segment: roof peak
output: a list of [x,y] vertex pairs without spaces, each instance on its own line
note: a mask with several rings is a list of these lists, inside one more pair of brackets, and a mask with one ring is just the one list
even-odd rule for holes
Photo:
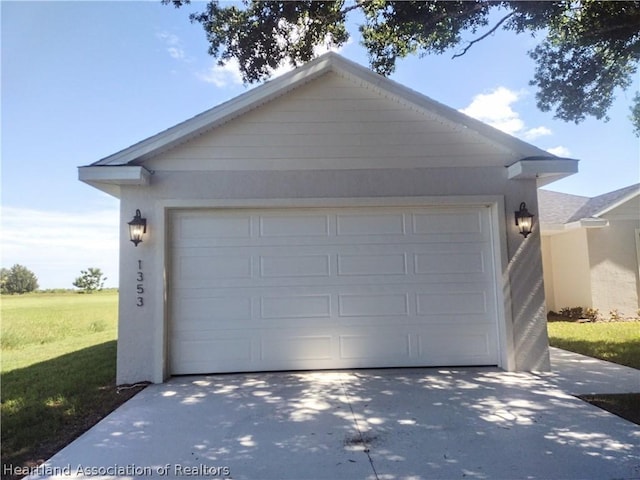
[[515,156],[554,159],[559,158],[533,145],[507,134],[462,113],[457,110],[385,77],[335,52],[330,51],[284,74],[274,78],[244,93],[131,146],[91,164],[93,166],[110,166],[137,165],[158,154],[232,120],[328,73],[332,72],[363,84],[401,102],[451,125],[455,128],[468,131],[483,137],[497,146],[514,152]]

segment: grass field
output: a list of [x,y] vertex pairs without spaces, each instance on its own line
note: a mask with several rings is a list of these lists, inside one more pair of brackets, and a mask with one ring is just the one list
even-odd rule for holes
[[548,331],[550,344],[556,347],[608,361],[640,369],[640,322],[604,322],[588,323],[566,322],[548,322]]
[[115,369],[118,292],[110,291],[85,295],[76,293],[32,294],[17,296],[1,296],[2,321],[0,330],[1,346],[1,432],[2,440],[1,451],[2,463],[18,466],[33,465],[39,460],[45,460],[133,394],[119,395],[115,387]]

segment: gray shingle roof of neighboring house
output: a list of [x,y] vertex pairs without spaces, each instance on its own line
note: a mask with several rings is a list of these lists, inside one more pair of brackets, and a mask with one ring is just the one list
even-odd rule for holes
[[539,210],[541,224],[563,224],[581,220],[579,219],[598,217],[602,212],[607,210],[626,198],[636,193],[640,193],[640,183],[610,192],[592,198],[539,189],[538,192]]

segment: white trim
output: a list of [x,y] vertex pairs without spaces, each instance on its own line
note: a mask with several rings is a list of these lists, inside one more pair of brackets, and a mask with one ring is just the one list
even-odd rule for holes
[[515,343],[511,303],[511,292],[510,288],[511,282],[509,277],[507,239],[507,232],[505,212],[505,202],[503,197],[497,197],[490,207],[490,213],[492,229],[492,236],[494,255],[494,266],[496,289],[496,309],[498,316],[498,341],[500,362],[498,366],[507,371],[516,371]]
[[[614,203],[597,212],[592,216],[599,217],[605,214],[627,202],[640,194],[640,186],[637,191],[631,193]],[[629,218],[634,220],[638,217]]]
[[203,208],[308,208],[379,206],[455,206],[490,206],[504,198],[498,195],[470,195],[468,196],[419,196],[397,197],[362,197],[298,198],[268,198],[224,199],[205,199],[201,200],[185,199],[170,199],[160,202],[160,206],[165,209],[184,208],[196,209]]
[[121,185],[148,185],[150,181],[151,172],[143,166],[114,166],[110,167],[90,166],[78,167],[78,172],[79,180],[88,183],[103,183]]
[[495,278],[498,346],[499,367],[510,372],[516,369],[513,329],[510,305],[511,299],[507,250],[505,208],[504,197],[497,195],[481,196],[450,196],[378,197],[313,198],[247,199],[210,199],[197,201],[177,199],[166,200],[158,203],[157,218],[162,218],[162,223],[155,231],[158,244],[156,259],[164,268],[164,275],[156,280],[156,288],[163,293],[157,306],[163,320],[161,328],[157,329],[154,340],[156,348],[154,382],[162,382],[169,374],[167,366],[167,352],[170,304],[168,273],[171,267],[167,244],[169,236],[167,231],[169,210],[176,209],[243,208],[262,208],[266,209],[279,208],[376,207],[415,206],[423,207],[434,206],[476,206],[489,208],[492,238],[493,258],[493,269]]
[[605,219],[583,218],[577,222],[573,222],[566,225],[566,229],[572,229],[574,223],[578,223],[578,227],[585,228],[603,228],[609,226],[609,221]]
[[577,221],[564,224],[546,224],[541,227],[541,234],[548,236],[563,233],[572,230],[583,228],[591,229],[594,228],[604,228],[609,226],[609,220],[596,218],[584,218]]
[[550,236],[566,232],[565,224],[540,224],[540,232],[542,236]]
[[124,185],[145,186],[150,184],[150,178],[152,174],[149,170],[142,166],[111,166],[107,167],[101,166],[87,166],[85,167],[78,167],[78,176],[79,180],[117,198],[120,198],[120,186]]
[[167,293],[168,292],[167,277],[167,262],[166,253],[168,249],[167,243],[168,239],[167,232],[167,218],[166,209],[158,206],[155,213],[155,218],[158,223],[153,232],[157,236],[154,262],[158,265],[163,267],[162,271],[162,275],[157,275],[155,279],[155,291],[163,293],[156,298],[155,312],[160,312],[157,321],[161,322],[158,328],[154,328],[154,338],[153,383],[161,383],[168,378],[167,356],[168,350],[168,332],[167,328],[168,322]]
[[574,174],[578,172],[578,160],[566,158],[555,158],[551,159],[523,159],[509,166],[507,171],[509,179],[537,179],[537,187],[540,187]]

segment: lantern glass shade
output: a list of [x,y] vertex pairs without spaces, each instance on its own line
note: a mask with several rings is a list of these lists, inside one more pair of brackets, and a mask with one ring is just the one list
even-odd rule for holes
[[527,210],[525,202],[520,203],[519,211],[515,211],[515,222],[520,234],[521,234],[526,238],[532,231],[533,223],[533,219],[534,215]]
[[146,219],[141,217],[141,213],[138,208],[132,221],[128,222],[130,239],[134,244],[136,246],[142,242],[142,238],[144,233],[146,233]]

